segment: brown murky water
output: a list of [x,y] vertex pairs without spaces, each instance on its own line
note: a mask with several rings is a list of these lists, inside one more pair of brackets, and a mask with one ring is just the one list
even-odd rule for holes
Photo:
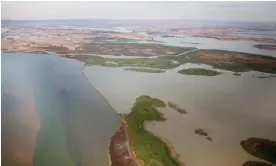
[[[262,79],[253,78],[252,74],[260,74],[255,72],[251,72],[245,73],[241,76],[234,76],[232,72],[226,72],[221,75],[213,77],[180,75],[174,70],[170,70],[165,73],[158,73],[156,74],[125,71],[121,68],[109,68],[92,66],[84,68],[84,73],[118,112],[129,112],[136,97],[144,94],[154,96],[166,101],[172,101],[178,104],[188,112],[188,114],[179,114],[178,112],[168,109],[162,110],[168,119],[165,123],[152,123],[147,125],[147,128],[155,134],[170,141],[180,155],[180,159],[188,166],[227,166],[240,165],[249,160],[259,160],[244,151],[240,145],[240,141],[249,137],[261,137],[276,140],[276,105],[275,101],[276,97],[276,78]],[[213,141],[211,142],[205,138],[195,134],[194,130],[198,128],[202,128],[209,134]]]

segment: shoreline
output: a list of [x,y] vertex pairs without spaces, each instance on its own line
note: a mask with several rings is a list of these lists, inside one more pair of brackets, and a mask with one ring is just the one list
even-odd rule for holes
[[[141,122],[143,126],[141,130],[145,130],[145,133],[149,133],[150,137],[146,137],[143,139],[148,139],[150,144],[151,140],[157,139],[159,143],[152,146],[152,147],[156,147],[158,144],[167,150],[166,154],[162,153],[164,149],[160,148],[162,152],[157,151],[158,149],[153,148],[149,148],[151,152],[147,155],[141,156],[141,150],[139,151],[134,145],[132,141],[138,141],[135,135],[138,134],[133,135],[133,132],[138,132],[135,124],[132,123],[141,123],[139,121],[135,122],[133,112],[141,111],[138,105],[144,104],[145,100],[149,100],[148,102],[157,102],[152,104],[152,106],[147,108],[149,109],[153,108],[152,112],[157,111],[157,115],[159,111],[155,107],[161,107],[164,102],[156,98],[150,99],[153,101],[146,99],[150,96],[139,96],[136,100],[134,107],[130,113],[126,115],[125,114],[121,115],[121,123],[120,127],[112,137],[111,136],[109,147],[109,154],[111,158],[111,166],[127,166],[131,165],[136,166],[144,166],[150,164],[155,164],[159,163],[160,164],[182,166],[186,165],[179,159],[180,155],[176,151],[173,146],[169,141],[165,139],[155,135],[151,132],[146,129],[144,122],[147,121],[161,121],[165,120],[165,119],[160,112],[159,116],[161,117],[154,119],[145,119]],[[165,160],[159,158],[154,155],[157,153],[163,154],[158,156],[169,157],[173,162],[169,162]],[[143,119],[141,115],[135,114],[139,120],[139,117]],[[151,114],[147,115],[142,115],[143,116],[150,117],[153,115]],[[137,158],[136,151],[139,156]],[[146,108],[142,106],[141,108]],[[135,150],[132,150],[133,147]],[[145,157],[147,158],[145,161]],[[143,135],[147,136],[146,134]]]
[[[125,161],[129,159],[130,159],[132,163],[132,164],[129,165],[136,166],[143,166],[145,165],[142,160],[139,160],[136,156],[135,152],[131,150],[131,145],[129,144],[129,140],[130,138],[127,133],[127,126],[126,122],[125,122],[122,117],[120,126],[112,137],[111,137],[108,145],[109,149],[109,153],[108,153],[110,164],[109,166],[129,166],[128,161]],[[170,154],[178,161],[179,165],[180,166],[186,166],[179,158],[180,155],[178,154],[172,145],[168,140],[158,137],[161,140],[165,143],[170,150]],[[116,146],[121,148],[123,147],[124,145],[127,150],[123,150],[123,152],[119,154],[118,153],[114,147],[116,147]],[[121,132],[125,135],[125,137],[123,141],[119,140],[117,139],[120,139],[118,135],[122,133]],[[117,141],[117,145],[116,143]]]
[[[84,68],[85,70],[86,64],[84,61],[83,63],[84,63],[83,67],[80,71],[81,75],[83,75],[92,86],[103,98],[114,111],[115,111],[116,115],[120,117],[120,124],[118,125],[118,129],[115,130],[113,135],[110,138],[108,142],[107,150],[108,152],[107,156],[108,158],[108,164],[109,162],[108,166],[112,166],[112,155],[110,153],[110,147],[112,144],[112,139],[115,134],[116,136],[117,131],[120,130],[122,121],[120,114],[116,111],[104,96],[93,84],[85,75],[83,72]],[[76,59],[73,59],[79,62],[83,62],[82,61],[80,61]],[[70,59],[72,58],[68,58],[66,57],[64,58]]]

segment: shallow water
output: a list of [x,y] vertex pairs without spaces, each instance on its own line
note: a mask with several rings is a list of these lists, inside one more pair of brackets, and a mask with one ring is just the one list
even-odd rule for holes
[[[94,165],[96,166],[109,164],[108,155],[108,141],[118,127],[119,118],[116,113],[99,92],[95,89],[81,72],[84,64],[74,60],[65,59],[60,57],[49,55],[17,54],[2,54],[2,121],[3,119],[7,122],[2,125],[2,129],[8,132],[15,130],[15,126],[11,126],[11,124],[17,124],[20,128],[24,128],[26,132],[17,133],[18,139],[26,137],[29,130],[35,128],[31,125],[37,125],[39,130],[39,135],[33,142],[36,151],[30,156],[34,157],[34,165],[44,166],[53,165],[63,166],[76,165]],[[38,113],[40,120],[39,124],[28,124],[26,120],[18,122],[16,118],[12,118],[22,115],[18,112],[25,114],[25,109],[20,105],[30,105],[30,101],[33,101],[33,111],[30,115]],[[9,135],[5,138],[14,138],[14,135]],[[9,144],[13,144],[19,140],[15,140]],[[11,160],[11,156],[7,156],[7,160]],[[21,145],[27,142],[21,141]],[[22,159],[18,158],[19,162]]]
[[[169,109],[162,110],[168,119],[165,123],[160,122],[155,122],[147,125],[148,129],[157,135],[170,141],[180,155],[180,159],[188,166],[220,166],[222,165],[227,166],[240,165],[249,160],[258,160],[244,151],[240,145],[240,141],[252,137],[256,137],[269,138],[276,141],[276,111],[276,105],[275,101],[276,95],[276,78],[262,79],[255,78],[251,75],[258,75],[258,72],[252,72],[242,73],[242,76],[234,76],[232,72],[225,72],[220,75],[211,77],[205,76],[192,76],[177,74],[176,69],[168,70],[164,73],[143,73],[126,71],[122,68],[113,68],[90,66],[84,69],[84,73],[118,112],[129,112],[136,98],[141,95],[148,95],[159,98],[165,101],[172,101],[178,104],[188,112],[188,114],[179,114],[175,111]],[[197,128],[202,128],[207,131],[213,140],[212,143],[205,138],[197,135],[193,132]],[[187,66],[181,66],[181,68],[194,67],[199,67],[193,64],[187,64]],[[211,66],[202,65],[201,67],[208,68]]]

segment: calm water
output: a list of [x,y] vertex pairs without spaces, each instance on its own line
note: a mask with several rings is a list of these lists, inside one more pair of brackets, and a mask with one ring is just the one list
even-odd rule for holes
[[[84,64],[76,61],[49,55],[15,54],[2,54],[2,130],[6,134],[3,140],[3,144],[10,143],[11,147],[7,145],[2,152],[6,152],[7,164],[11,158],[22,161],[27,149],[29,153],[27,157],[32,159],[34,155],[34,165],[45,166],[53,165],[51,166],[90,165],[101,166],[108,165],[108,140],[118,127],[119,119],[117,114],[100,94],[95,89],[81,72]],[[17,144],[19,147],[14,147],[13,144]],[[21,141],[23,137],[25,141]]]
[[[261,74],[254,72],[242,73],[242,76],[234,76],[232,72],[225,72],[221,75],[212,77],[200,76],[190,76],[178,74],[176,71],[181,68],[196,67],[198,65],[187,64],[187,66],[183,65],[178,69],[166,70],[166,73],[157,73],[157,74],[126,71],[122,68],[88,67],[84,68],[84,73],[96,87],[107,99],[118,112],[129,112],[136,98],[141,95],[150,95],[168,101],[172,101],[178,104],[183,108],[187,110],[188,114],[179,114],[175,111],[168,109],[163,109],[162,111],[168,119],[165,123],[159,122],[150,123],[147,126],[150,131],[159,136],[170,141],[180,155],[180,159],[188,166],[227,166],[240,165],[249,160],[258,160],[244,151],[240,145],[240,141],[252,137],[256,137],[269,138],[276,141],[276,105],[275,101],[276,97],[276,78],[262,79],[258,79],[251,76]],[[195,128],[202,128],[207,131],[213,140],[212,143],[205,138],[194,134]],[[200,67],[209,68],[210,66],[204,65]]]
[[[167,45],[176,46],[191,47],[195,47],[201,49],[215,49],[232,51],[249,53],[263,55],[271,56],[276,57],[276,51],[270,50],[264,50],[253,47],[253,45],[258,44],[270,44],[272,43],[267,43],[250,41],[234,40],[235,41],[225,40],[219,40],[211,38],[192,37],[186,36],[182,38],[178,37],[166,37],[156,36],[155,35],[154,40],[160,41]],[[197,44],[187,44],[189,43],[199,43]]]
[[245,32],[238,32],[232,33],[233,35],[242,36],[254,37],[265,38],[271,38],[276,39],[276,31],[260,31],[252,30],[248,30]]
[[[139,41],[139,43],[154,43],[167,45],[171,46],[192,47],[198,48],[201,49],[214,49],[232,51],[248,53],[263,55],[276,57],[276,51],[274,50],[266,50],[260,49],[253,47],[253,45],[258,44],[270,44],[272,43],[258,42],[253,41],[233,40],[218,40],[213,38],[195,37],[188,36],[178,37],[163,37],[159,35],[148,35],[145,33],[141,32],[137,34],[153,37],[154,41]],[[260,37],[265,38],[268,36],[264,36],[266,35],[260,33],[259,36],[253,36],[256,37]],[[272,30],[273,34],[268,38],[274,38],[276,32]]]

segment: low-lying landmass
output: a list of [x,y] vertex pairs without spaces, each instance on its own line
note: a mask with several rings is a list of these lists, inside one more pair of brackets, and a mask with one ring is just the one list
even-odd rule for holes
[[[122,141],[129,143],[129,150],[132,155],[141,166],[185,166],[182,162],[178,160],[178,156],[171,145],[163,140],[157,137],[148,131],[144,127],[144,123],[152,121],[164,121],[166,120],[162,113],[157,110],[158,107],[166,107],[166,104],[162,100],[148,96],[141,96],[136,99],[131,113],[123,117],[126,129],[125,130],[128,141]],[[111,160],[119,161],[126,163],[126,161],[121,161],[122,158],[131,158],[129,154],[124,157],[122,152],[119,158],[115,159],[112,158],[112,151],[111,155]],[[126,147],[124,146],[117,145],[117,152],[121,151],[119,147]],[[114,151],[114,147],[110,146],[110,150]],[[114,140],[111,140],[111,145],[113,145]],[[118,130],[122,132],[121,128]],[[126,165],[122,163],[121,166]],[[111,138],[114,139],[115,135]]]
[[257,138],[253,137],[246,140],[241,141],[241,145],[244,149],[246,151],[250,154],[256,157],[264,160],[270,163],[275,164],[276,164],[276,141],[274,141],[267,139],[261,138]]
[[201,50],[196,50],[191,52],[187,52],[185,55],[181,56],[173,56],[171,57],[167,56],[162,58],[164,58],[177,61],[181,64],[187,63],[206,64],[214,67],[214,68],[232,71],[235,72],[245,72],[253,70],[256,71],[267,73],[276,73],[276,58],[267,56],[260,56],[260,55],[244,53],[228,51],[216,50],[209,50],[199,49]]
[[[272,57],[236,52],[216,50],[194,50],[185,52],[178,56],[173,55],[163,56],[157,56],[153,58],[139,58],[141,57],[133,58],[115,58],[87,55],[82,54],[66,55],[66,57],[79,60],[84,62],[88,65],[95,65],[111,67],[121,67],[125,66],[132,67],[147,67],[157,69],[172,69],[186,63],[204,64],[212,66],[214,68],[232,71],[236,73],[251,71],[251,70],[256,71],[267,73],[276,74],[276,58]],[[188,72],[184,70],[183,74],[188,73],[192,71],[192,74],[196,73],[200,74],[209,75],[216,75],[220,73],[216,71],[210,72],[204,69],[200,70],[191,70]]]
[[132,149],[135,153],[137,157],[142,161],[143,165],[154,165],[173,166],[177,166],[181,165],[177,159],[173,157],[171,151],[168,147],[165,142],[146,130],[145,131],[144,124],[147,121],[162,121],[166,120],[162,113],[159,112],[156,107],[166,107],[166,105],[163,101],[156,98],[153,98],[149,96],[141,96],[137,98],[135,103],[130,114],[126,116],[127,127],[127,131],[130,139],[130,145]]
[[177,72],[181,74],[191,75],[195,75],[208,76],[215,76],[221,74],[221,73],[216,71],[202,68],[190,68],[186,69],[183,69]]
[[114,55],[121,56],[119,55],[132,56],[152,56],[173,55],[177,55],[183,52],[190,50],[194,48],[184,47],[182,47],[168,46],[160,44],[151,44],[131,43],[88,43],[86,44],[82,44],[82,47],[81,45],[83,51],[79,51],[77,52],[98,54],[101,55]]
[[160,58],[106,58],[98,56],[80,55],[74,55],[76,56],[70,55],[72,56],[66,56],[69,58],[76,59],[82,61],[86,63],[86,65],[90,66],[94,65],[98,66],[117,67],[129,66],[130,67],[147,67],[159,69],[170,69],[178,66],[180,65],[172,62],[172,61]]
[[153,73],[163,73],[166,71],[154,69],[140,68],[127,68],[123,70],[130,71],[142,72]]
[[269,50],[276,50],[276,45],[262,44],[255,44],[257,45],[252,45],[255,47],[260,49]]
[[175,110],[181,114],[186,114],[187,112],[182,108],[181,108],[176,104],[170,101],[168,102],[168,106]]

